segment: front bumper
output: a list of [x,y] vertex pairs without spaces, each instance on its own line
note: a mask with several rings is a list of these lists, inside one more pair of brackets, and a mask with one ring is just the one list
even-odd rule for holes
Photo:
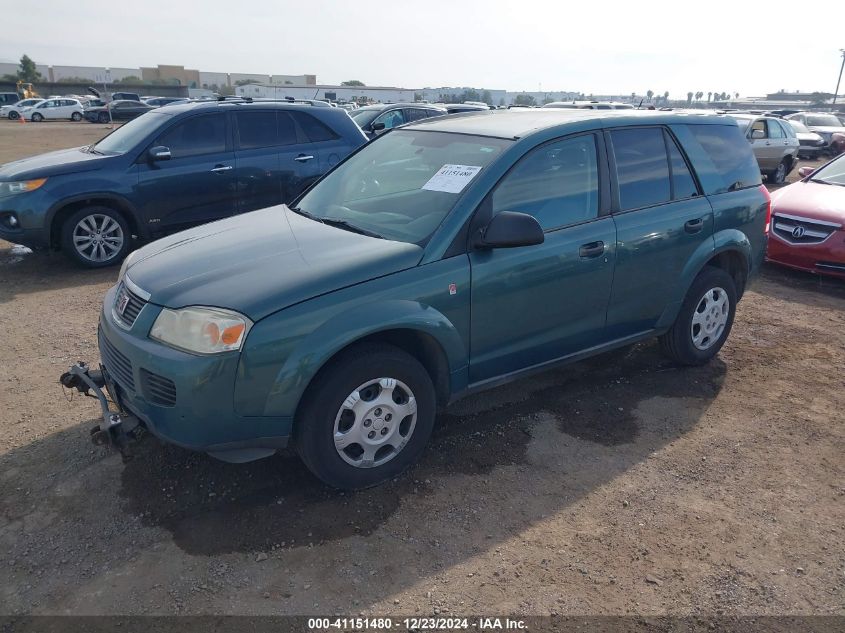
[[235,413],[233,397],[239,361],[239,352],[204,357],[176,350],[149,339],[148,334],[161,308],[151,303],[144,304],[130,330],[116,325],[111,313],[116,291],[114,286],[106,295],[100,318],[99,337],[100,354],[104,366],[113,380],[120,405],[140,419],[150,432],[167,442],[192,450],[202,451],[230,461],[246,461],[268,455],[287,445],[292,426],[292,419],[288,417],[262,416],[243,417]]
[[816,244],[791,244],[781,239],[776,235],[772,235],[768,241],[767,254],[767,260],[793,268],[813,273],[845,278],[845,231],[839,230],[833,233],[823,242]]

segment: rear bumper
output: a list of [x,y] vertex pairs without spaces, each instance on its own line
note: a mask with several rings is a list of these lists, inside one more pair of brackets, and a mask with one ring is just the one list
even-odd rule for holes
[[824,242],[810,245],[806,244],[798,245],[787,243],[776,235],[772,235],[769,240],[767,250],[767,260],[793,268],[813,273],[845,278],[845,231],[839,230],[830,235]]
[[[287,445],[292,426],[292,418],[263,416],[245,417],[234,412],[233,397],[239,354],[233,353],[214,356],[200,356],[179,351],[150,340],[147,335],[160,310],[158,306],[147,304],[142,308],[132,328],[127,331],[114,324],[111,312],[115,291],[112,287],[105,297],[98,335],[101,359],[114,383],[121,406],[139,418],[150,432],[167,442],[187,449],[211,453],[223,459],[228,459],[223,453],[238,452],[261,457]],[[234,458],[236,462],[249,458]]]

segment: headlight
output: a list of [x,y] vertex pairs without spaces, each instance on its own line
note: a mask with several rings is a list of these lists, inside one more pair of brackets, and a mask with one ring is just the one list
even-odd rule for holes
[[0,197],[8,196],[36,190],[42,186],[47,180],[46,178],[37,179],[24,181],[0,182]]
[[157,318],[150,332],[151,338],[176,348],[199,354],[213,354],[230,351],[239,350],[252,324],[247,317],[232,311],[207,307],[190,307],[177,310],[163,309]]

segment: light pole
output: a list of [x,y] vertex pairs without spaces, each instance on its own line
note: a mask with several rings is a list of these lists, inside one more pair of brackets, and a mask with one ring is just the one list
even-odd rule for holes
[[832,106],[835,106],[841,80],[843,71],[845,67],[845,49],[839,49],[843,59],[841,66],[836,88],[833,98]]

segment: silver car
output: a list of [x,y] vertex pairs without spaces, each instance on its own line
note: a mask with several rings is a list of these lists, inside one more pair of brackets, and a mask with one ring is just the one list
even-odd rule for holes
[[729,116],[736,120],[738,126],[751,144],[762,174],[766,175],[768,182],[781,185],[798,161],[798,155],[800,144],[795,132],[789,124],[777,118],[739,113],[728,113]]

